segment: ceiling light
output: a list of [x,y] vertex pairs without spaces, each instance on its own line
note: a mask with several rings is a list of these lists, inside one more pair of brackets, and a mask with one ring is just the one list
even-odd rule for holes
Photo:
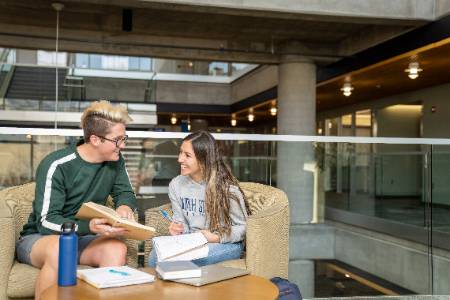
[[254,116],[253,112],[253,108],[250,108],[249,111],[248,115],[247,118],[248,116],[248,121],[251,122],[253,122],[255,117]]
[[174,113],[170,119],[171,124],[174,125],[177,123],[177,119],[175,114]]
[[277,114],[277,108],[275,107],[271,107],[270,109],[270,113],[272,116],[276,116]]
[[340,90],[344,93],[342,94],[347,97],[351,95],[352,91],[353,89],[354,91],[354,89],[351,84],[350,82],[346,82]]
[[408,77],[411,79],[415,79],[419,76],[419,72],[423,71],[424,70],[420,69],[419,64],[418,62],[410,62],[408,68],[404,70],[406,71],[404,72],[408,72]]
[[237,125],[237,122],[235,114],[232,114],[231,121],[231,126],[234,127]]
[[322,135],[323,130],[321,129],[323,128],[318,128],[318,131],[317,131],[319,135]]
[[190,62],[188,63],[189,67],[193,67],[194,63],[192,61],[188,61]]

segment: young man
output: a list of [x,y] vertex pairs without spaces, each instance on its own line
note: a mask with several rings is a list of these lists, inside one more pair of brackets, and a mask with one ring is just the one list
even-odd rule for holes
[[59,234],[63,223],[69,221],[75,222],[79,238],[78,257],[80,264],[103,267],[125,265],[127,249],[126,245],[115,237],[124,233],[124,229],[108,226],[105,219],[77,220],[75,215],[84,202],[92,201],[104,205],[108,196],[112,196],[118,213],[123,217],[132,219],[136,201],[120,151],[124,149],[127,138],[125,127],[131,119],[124,107],[112,106],[108,101],[93,102],[84,112],[80,122],[85,139],[64,149],[53,152],[43,159],[36,172],[36,187],[32,213],[22,231],[16,246],[18,260],[41,269],[35,286],[35,298],[39,300],[41,292],[57,281],[59,243]]

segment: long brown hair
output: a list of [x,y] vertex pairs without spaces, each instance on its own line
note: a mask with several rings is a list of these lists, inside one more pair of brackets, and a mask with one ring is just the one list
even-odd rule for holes
[[219,236],[228,235],[231,233],[231,226],[230,207],[231,201],[236,201],[241,207],[239,199],[235,194],[230,191],[230,186],[235,186],[242,195],[244,200],[246,213],[250,214],[249,206],[244,194],[239,186],[239,182],[232,174],[229,168],[226,164],[219,150],[218,144],[212,135],[205,131],[197,131],[185,137],[182,141],[191,141],[195,156],[198,162],[203,175],[203,179],[206,183],[206,194],[205,198],[207,219],[209,220],[209,231],[219,233]]

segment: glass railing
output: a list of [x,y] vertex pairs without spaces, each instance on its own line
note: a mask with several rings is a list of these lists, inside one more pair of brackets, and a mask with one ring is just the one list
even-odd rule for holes
[[[289,195],[291,222],[291,231],[306,224],[320,223],[324,226],[337,226],[339,233],[347,228],[338,226],[351,226],[359,236],[370,235],[373,239],[383,241],[375,251],[384,251],[384,247],[389,250],[392,243],[400,243],[404,248],[413,247],[412,253],[432,253],[431,249],[437,249],[441,257],[450,257],[450,177],[448,172],[450,165],[450,140],[440,140],[439,146],[427,140],[415,140],[407,145],[404,138],[399,145],[392,138],[383,144],[379,139],[365,139],[364,143],[355,142],[350,138],[308,137],[218,134],[217,138],[223,154],[234,175],[241,181],[251,181],[279,187]],[[148,208],[158,206],[169,201],[167,193],[170,180],[179,174],[178,153],[184,133],[128,131],[130,139],[123,153],[130,179],[138,197],[140,214]],[[80,130],[69,130],[65,131],[16,129],[16,135],[4,130],[0,137],[0,188],[16,185],[34,180],[36,168],[44,156],[77,140],[81,134]],[[418,261],[404,261],[412,268],[429,267],[434,264],[421,257]],[[416,290],[406,283],[403,287],[414,292],[432,291],[425,282],[421,288]],[[349,239],[339,247],[365,248],[359,244],[352,245],[355,240]],[[359,253],[366,256],[370,261],[370,253]],[[427,272],[425,281],[433,277]],[[437,283],[439,275],[434,275]],[[440,289],[436,282],[436,292]]]
[[[447,165],[450,165],[450,152],[443,146],[432,152],[432,146],[424,145],[399,145],[396,150],[391,145],[355,143],[292,142],[245,140],[218,140],[227,162],[235,176],[241,181],[251,181],[291,189],[291,193],[300,189],[310,190],[315,199],[311,199],[317,207],[326,207],[329,218],[353,224],[351,216],[366,216],[377,220],[412,226],[423,229],[427,224],[427,207],[433,207],[435,225],[434,229],[444,233],[450,231],[450,206],[450,189],[447,184]],[[179,165],[177,161],[181,138],[156,138],[132,137],[123,152],[131,179],[137,194],[147,201],[143,206],[149,207],[158,205],[167,201],[167,188],[170,180],[179,174]],[[33,180],[37,166],[44,156],[55,149],[63,147],[74,141],[77,137],[70,137],[23,134],[24,135],[0,135],[1,152],[3,165],[0,169],[0,186],[5,187]],[[318,222],[323,222],[324,211],[316,211],[312,217]],[[335,213],[339,211],[350,213],[344,216]],[[277,167],[286,169],[293,168],[286,173]],[[85,107],[76,107],[77,111]]]
[[[0,106],[0,109],[7,110],[15,110],[38,111],[55,111],[55,100],[41,100],[19,99],[13,99],[5,98],[2,106]],[[92,104],[92,101],[64,100],[58,100],[58,112],[81,112],[85,110],[88,106]],[[123,106],[127,108],[128,112],[133,113],[152,113],[156,111],[156,108],[154,104],[144,103],[130,103],[118,102]],[[113,101],[111,102],[118,103]]]

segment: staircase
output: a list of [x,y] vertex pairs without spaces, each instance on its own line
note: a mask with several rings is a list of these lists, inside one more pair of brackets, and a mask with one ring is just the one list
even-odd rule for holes
[[125,150],[122,151],[125,161],[126,168],[132,185],[135,190],[138,186],[139,174],[139,169],[141,161],[142,155],[143,150],[142,139],[129,139],[126,146]]
[[0,67],[0,87],[1,87],[3,82],[6,77],[6,76],[8,73],[8,71],[4,70]]
[[[55,100],[55,75],[56,71],[55,68],[39,67],[17,66],[6,94],[6,98],[43,100]],[[58,95],[59,99],[64,99],[64,90],[65,88],[63,84],[66,76],[67,70],[66,68],[58,68],[58,74],[59,82]]]

